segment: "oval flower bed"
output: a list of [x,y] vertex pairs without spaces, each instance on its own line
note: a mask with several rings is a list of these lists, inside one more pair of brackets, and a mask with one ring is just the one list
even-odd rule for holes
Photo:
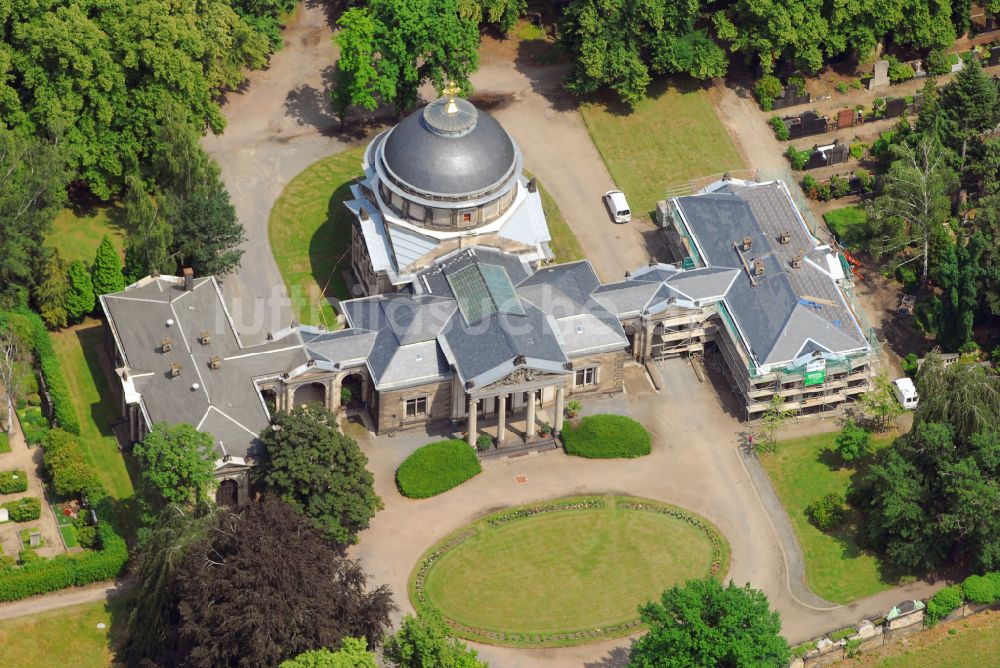
[[482,469],[478,458],[472,448],[462,440],[453,439],[434,442],[417,449],[401,464],[396,473],[397,486],[404,496],[417,499],[428,498],[447,491],[480,473]]
[[508,646],[551,647],[578,645],[631,634],[641,629],[637,608],[674,584],[698,577],[722,577],[728,568],[729,546],[709,522],[682,509],[652,500],[627,497],[572,497],[507,509],[487,516],[445,537],[425,553],[410,576],[409,595],[416,608],[432,605],[440,610],[456,635],[471,640]]
[[587,458],[632,458],[647,455],[651,450],[651,442],[649,433],[642,424],[629,417],[611,414],[599,414],[583,418],[578,425],[567,424],[561,433],[566,453]]

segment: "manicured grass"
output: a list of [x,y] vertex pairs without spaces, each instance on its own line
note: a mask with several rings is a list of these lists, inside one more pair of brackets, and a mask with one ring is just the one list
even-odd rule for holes
[[126,463],[110,426],[120,419],[120,414],[100,363],[99,352],[105,345],[104,328],[95,320],[89,319],[80,325],[51,335],[54,349],[58,357],[81,425],[80,442],[90,462],[94,466],[105,489],[110,496],[121,502],[119,517],[120,526],[129,533],[134,525],[134,519],[126,509],[133,494],[133,486]]
[[6,453],[11,451],[8,434],[6,432],[0,431],[0,454]]
[[[583,251],[571,228],[563,217],[555,201],[539,180],[537,184],[551,239],[549,246],[554,255],[556,263],[563,263],[581,260],[585,258]],[[524,172],[530,178],[530,172]]]
[[79,545],[76,528],[73,524],[64,525],[60,524],[59,529],[66,547],[69,548],[75,547]]
[[866,212],[861,207],[849,206],[843,208],[830,211],[824,214],[824,219],[827,225],[836,238],[846,245],[852,247],[864,242],[870,237]]
[[465,441],[455,439],[434,442],[417,449],[400,465],[396,475],[397,486],[403,495],[412,498],[428,498],[447,491],[480,473],[482,469],[474,450]]
[[[860,548],[856,541],[858,514],[849,510],[845,525],[828,533],[821,532],[808,521],[804,511],[805,507],[829,493],[846,494],[852,478],[858,472],[853,468],[841,468],[836,452],[835,432],[778,442],[775,453],[761,455],[761,461],[768,473],[775,490],[790,518],[804,554],[808,584],[814,593],[832,602],[847,603],[901,584],[901,574],[894,572],[873,553]],[[885,447],[892,439],[880,438],[872,440],[876,448]]]
[[[708,577],[712,563],[712,544],[705,531],[684,520],[652,510],[623,508],[623,502],[642,502],[663,509],[664,504],[623,497],[605,497],[600,507],[537,511],[542,506],[594,501],[594,496],[540,503],[524,508],[516,518],[494,524],[498,517],[520,512],[513,508],[485,517],[434,546],[425,555],[442,552],[430,565],[423,580],[426,602],[441,609],[447,617],[461,624],[457,634],[487,642],[511,645],[553,646],[595,642],[594,636],[573,639],[556,637],[568,633],[606,628],[637,621],[637,606],[658,597],[663,590],[691,578]],[[719,577],[723,577],[728,567],[728,549],[721,540]],[[504,633],[499,639],[478,635],[469,628]],[[640,627],[636,624],[604,637],[635,633]],[[462,535],[468,535],[451,549],[442,546]],[[410,587],[411,601],[416,594],[416,571]]]
[[57,216],[53,223],[52,229],[46,241],[47,245],[56,248],[67,262],[79,259],[89,266],[93,262],[97,248],[105,234],[109,235],[118,251],[123,252],[125,234],[121,221],[121,208],[114,205],[92,207],[80,210],[64,209]]
[[36,527],[29,527],[22,530],[18,533],[24,547],[30,549],[45,547],[46,543],[43,537],[39,537],[39,544],[36,546],[30,546],[30,537],[32,532],[39,529]]
[[269,237],[273,254],[291,297],[297,318],[303,324],[324,325],[329,329],[337,329],[336,313],[327,300],[328,296],[343,299],[350,297],[340,272],[350,265],[351,216],[341,203],[350,197],[349,185],[362,174],[361,164],[364,148],[356,148],[318,161],[296,176],[286,187],[272,209],[269,221]]
[[590,458],[632,458],[649,454],[651,450],[651,440],[648,432],[643,425],[631,418],[625,416],[609,414],[601,414],[584,417],[577,427],[567,423],[561,434],[567,454]]
[[634,216],[648,217],[655,209],[656,202],[664,198],[666,188],[694,179],[745,167],[742,160],[725,129],[719,121],[705,91],[693,84],[658,81],[649,88],[649,96],[631,112],[612,102],[593,101],[582,104],[580,110],[592,138],[617,186],[625,192]]
[[[117,618],[128,613],[120,607],[124,604],[119,598],[110,604],[103,602],[90,603],[13,619],[0,621],[0,664],[22,668],[49,668],[55,666],[72,666],[80,668],[105,668],[112,665],[113,655],[109,648],[113,617]],[[103,623],[105,628],[98,628],[98,623]]]

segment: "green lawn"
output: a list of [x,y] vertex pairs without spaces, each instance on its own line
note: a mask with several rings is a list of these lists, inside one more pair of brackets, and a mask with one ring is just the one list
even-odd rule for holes
[[[528,516],[493,527],[486,517],[473,525],[476,533],[432,562],[425,579],[426,599],[452,619],[474,628],[519,634],[547,634],[603,628],[638,619],[637,606],[657,597],[664,589],[688,579],[708,576],[712,562],[712,546],[705,532],[680,519],[655,512],[620,508],[610,496],[602,509],[561,510]],[[554,638],[545,645],[573,644]],[[723,557],[720,575],[725,573],[729,562]],[[519,644],[508,639],[501,644]],[[636,631],[633,627],[619,636]]]
[[[856,471],[852,468],[839,468],[834,432],[779,442],[775,453],[763,454],[760,459],[769,475],[776,492],[789,515],[804,554],[808,584],[814,593],[832,602],[847,603],[900,584],[900,576],[889,569],[873,553],[860,549],[855,540],[858,518],[853,512],[843,527],[827,533],[821,532],[807,520],[804,510],[807,505],[829,493],[845,494]],[[891,439],[878,439],[876,447],[887,445]]]
[[848,206],[843,208],[829,211],[823,216],[827,225],[836,238],[849,247],[856,248],[860,244],[868,240],[870,236],[870,230],[868,226],[867,214],[863,208],[855,206]]
[[[540,182],[537,182],[543,208],[551,238],[549,246],[555,257],[555,263],[565,263],[581,260],[585,258],[583,251],[571,228],[563,217],[555,201],[550,194]],[[525,170],[525,176],[532,177],[529,171]]]
[[269,235],[272,251],[293,302],[298,321],[304,324],[323,324],[329,329],[337,329],[336,315],[325,297],[348,298],[347,289],[340,272],[350,264],[351,216],[341,203],[350,196],[349,185],[362,174],[361,164],[364,148],[354,148],[343,153],[320,160],[299,174],[286,187],[272,209],[269,222]]
[[743,168],[743,162],[728,133],[719,121],[705,91],[688,82],[657,81],[650,88],[650,96],[629,113],[613,102],[595,101],[582,104],[580,109],[591,136],[617,186],[624,191],[635,216],[649,217],[655,209],[656,202],[664,198],[666,188],[692,179]]
[[845,665],[861,665],[882,668],[967,668],[971,666],[996,666],[1000,656],[1000,613],[988,612],[973,618],[948,624],[930,640],[924,641],[924,635],[909,638],[911,646],[900,655],[878,660],[858,660],[853,664],[845,663]]
[[105,234],[110,235],[117,249],[122,252],[124,241],[124,231],[121,220],[121,208],[116,206],[102,206],[81,210],[65,209],[59,213],[53,223],[52,229],[47,239],[47,245],[56,248],[67,262],[79,259],[89,266],[93,262],[97,247]]
[[132,482],[124,460],[110,426],[120,419],[120,413],[108,386],[106,377],[100,365],[98,354],[105,344],[103,326],[95,320],[89,319],[82,324],[51,335],[53,346],[60,361],[70,394],[73,399],[81,427],[80,441],[109,495],[121,502],[119,517],[128,536],[134,524],[128,508],[128,501],[133,495]]
[[[121,599],[116,599],[110,604],[103,602],[83,604],[62,609],[8,620],[0,621],[0,664],[22,668],[49,668],[55,666],[73,666],[79,668],[106,668],[112,664],[112,653],[109,648],[110,638],[124,622],[123,615],[127,613],[127,603]],[[98,628],[98,623],[104,623],[105,629]]]

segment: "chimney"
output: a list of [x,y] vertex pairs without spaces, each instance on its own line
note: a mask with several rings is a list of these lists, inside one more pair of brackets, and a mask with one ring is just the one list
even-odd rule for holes
[[743,238],[742,249],[745,253],[752,249],[752,239],[749,235]]
[[222,364],[222,360],[220,356],[216,355],[211,358],[209,365],[212,370],[216,370],[220,369]]
[[160,348],[162,353],[169,353],[172,348],[172,340],[166,337],[161,339],[161,344]]
[[181,372],[181,368],[180,364],[176,363],[171,363],[169,372],[171,378],[175,378],[179,376]]
[[754,269],[754,275],[759,276],[763,275],[765,270],[764,262],[758,259],[753,261]]
[[193,269],[189,267],[185,267],[182,272],[183,276],[184,291],[192,291],[194,286],[193,282],[194,278],[194,274]]
[[199,341],[201,345],[206,346],[211,343],[211,334],[207,331],[202,331],[199,337]]
[[797,254],[792,257],[790,263],[793,268],[801,268],[802,264],[802,254]]
[[786,232],[782,232],[779,237],[779,242],[783,245],[789,244],[791,240],[790,233]]
[[532,177],[528,182],[527,186],[528,192],[533,193],[537,191],[537,182],[536,178]]

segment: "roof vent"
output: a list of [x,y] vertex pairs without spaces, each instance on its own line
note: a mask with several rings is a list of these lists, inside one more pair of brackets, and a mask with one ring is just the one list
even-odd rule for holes
[[175,378],[179,376],[181,372],[181,368],[180,364],[175,362],[170,364],[169,374],[171,378]]
[[416,360],[418,361],[422,361],[423,357],[422,353],[421,352],[417,352],[419,353],[416,353]]
[[194,382],[191,386],[191,390],[194,391],[198,391],[196,390],[200,389],[200,385],[198,382]]
[[752,249],[752,237],[748,236],[744,236],[742,244],[742,249],[745,253]]
[[216,355],[216,356],[211,357],[209,364],[211,369],[216,370],[220,369],[222,364],[222,360],[220,356]]
[[533,193],[537,191],[537,181],[535,177],[533,177],[528,181],[527,186],[528,192]]
[[169,327],[173,326],[174,322],[175,321],[171,318],[166,320],[166,326]]
[[183,274],[184,290],[189,291],[193,290],[194,286],[194,274],[193,269],[189,267],[185,267],[182,272]]
[[575,329],[577,334],[582,334],[583,332],[583,326],[581,325],[576,325]]
[[803,259],[801,254],[797,254],[792,257],[790,263],[793,268],[801,268]]
[[367,220],[369,219],[369,215],[367,211],[364,207],[359,207],[359,218],[362,220]]
[[763,275],[765,270],[764,266],[764,262],[758,259],[753,261],[753,265],[754,275],[759,276]]
[[161,344],[160,348],[162,353],[167,353],[171,352],[172,348],[172,342],[171,338],[165,337],[161,339]]
[[782,232],[779,236],[779,242],[784,245],[790,243],[791,237],[790,233],[786,232]]
[[199,337],[199,341],[201,345],[206,346],[210,344],[212,338],[211,333],[207,331],[202,331]]

